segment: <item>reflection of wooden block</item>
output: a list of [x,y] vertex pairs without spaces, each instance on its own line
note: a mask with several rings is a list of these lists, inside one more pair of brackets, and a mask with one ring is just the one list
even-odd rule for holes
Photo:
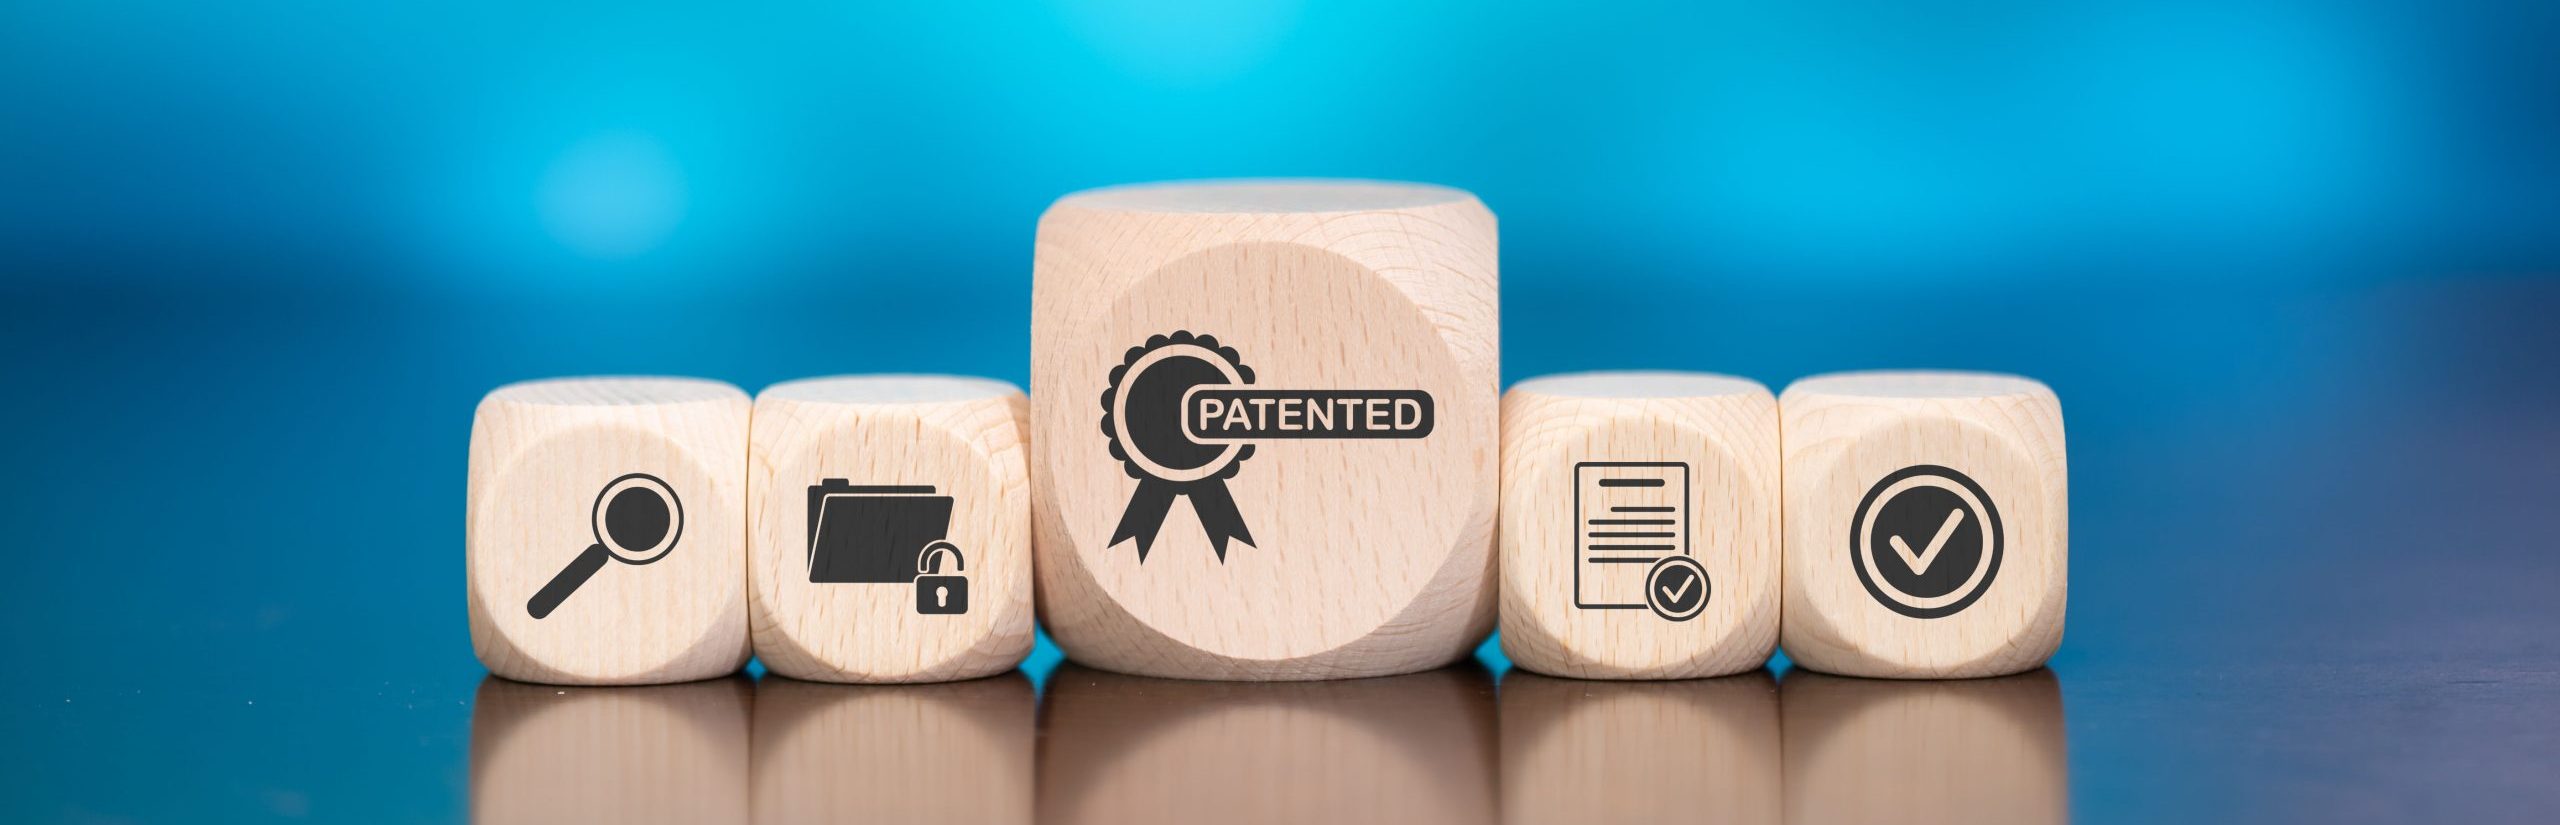
[[2065,723],[2058,682],[2048,670],[1994,679],[1926,682],[1852,679],[1791,671],[1781,686],[1786,821],[1793,823],[1882,822],[1911,823],[2060,823],[2069,821]]
[[475,414],[470,445],[466,542],[469,617],[475,652],[490,671],[512,679],[567,684],[635,684],[693,680],[735,672],[749,655],[742,539],[749,401],[728,384],[691,379],[603,378],[541,381],[505,386],[487,395]]
[[1032,806],[1036,695],[1027,677],[1015,673],[984,679],[915,686],[834,685],[769,676],[757,683],[751,768],[753,821],[759,823],[1030,823]]
[[1067,666],[1052,675],[1042,713],[1037,820],[1046,823],[1212,822],[1227,825],[1266,823],[1483,823],[1495,816],[1493,752],[1497,744],[1493,679],[1478,665],[1387,678],[1337,682],[1252,684],[1157,680]]
[[1501,530],[1502,642],[1513,662],[1534,671],[1580,678],[1678,679],[1731,674],[1763,667],[1777,643],[1780,603],[1779,432],[1776,401],[1763,386],[1749,380],[1691,373],[1593,373],[1525,380],[1504,396]]
[[1068,195],[1042,217],[1035,268],[1033,325],[1033,487],[1042,619],[1052,637],[1074,660],[1127,673],[1210,679],[1323,679],[1412,672],[1464,659],[1491,628],[1494,604],[1490,549],[1496,498],[1498,338],[1495,218],[1471,196],[1453,189],[1406,184],[1286,181],[1139,186]]
[[512,682],[490,676],[482,681],[473,704],[470,735],[470,822],[497,825],[502,823],[630,825],[743,821],[747,817],[749,703],[752,683],[743,677],[653,687],[565,688]]
[[1780,397],[1784,421],[1785,557],[1782,645],[1795,663],[1829,673],[1874,677],[1933,678],[1993,676],[2037,668],[2058,648],[2063,632],[2067,560],[2067,477],[2061,409],[2055,394],[2038,382],[2012,376],[1969,373],[1876,372],[1829,375],[1799,380]]
[[1555,823],[1776,822],[1780,814],[1780,744],[1778,686],[1766,670],[1719,679],[1620,683],[1590,682],[1515,672],[1504,677],[1500,693],[1502,817],[1506,823]]
[[[1006,383],[982,379],[923,376],[876,376],[793,381],[768,388],[757,397],[749,474],[749,593],[756,654],[772,672],[796,678],[844,682],[915,682],[973,678],[1012,669],[1033,644],[1029,496],[1023,436],[1024,395]],[[939,566],[939,575],[919,576],[926,562]]]

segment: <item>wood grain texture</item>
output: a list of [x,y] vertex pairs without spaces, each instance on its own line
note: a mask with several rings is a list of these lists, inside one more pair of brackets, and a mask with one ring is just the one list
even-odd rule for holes
[[[1127,187],[1070,195],[1043,215],[1037,247],[1032,328],[1034,521],[1042,622],[1071,659],[1122,672],[1206,679],[1325,679],[1412,672],[1463,659],[1491,628],[1495,607],[1491,545],[1497,489],[1498,288],[1495,218],[1469,194],[1445,188],[1405,184],[1273,181]],[[1233,542],[1221,561],[1190,497],[1174,500],[1146,559],[1114,535],[1141,484],[1134,467],[1114,456],[1101,402],[1134,348],[1179,331],[1214,337],[1252,371],[1254,388],[1424,390],[1435,402],[1436,428],[1423,439],[1257,441],[1224,483],[1251,541]]]
[[[1984,677],[2040,667],[2061,643],[2067,591],[2067,468],[2060,404],[2049,388],[2026,378],[1976,373],[1874,372],[1819,376],[1798,381],[1782,394],[1786,543],[1782,645],[1795,664],[1841,675],[1907,678]],[[1945,616],[1916,617],[1895,610],[1860,575],[1861,554],[1853,543],[1863,501],[1891,501],[1889,476],[1923,465],[1951,469],[1979,485],[1999,523],[1997,563],[1979,587],[1959,587],[1947,593],[1980,593]],[[1930,560],[1936,537],[1985,533],[1979,513],[1958,517],[1950,506],[1948,520],[1905,530],[1900,550],[1877,550],[1875,570],[1904,563],[1899,553]]]
[[[1503,464],[1500,545],[1502,644],[1515,664],[1533,671],[1576,678],[1681,679],[1740,673],[1762,667],[1776,646],[1780,621],[1780,450],[1776,399],[1765,387],[1745,379],[1694,373],[1581,373],[1520,382],[1503,399]],[[1607,467],[1576,468],[1587,462],[1668,462],[1686,465],[1665,482],[1686,483],[1685,499],[1680,512],[1640,516],[1684,522],[1650,529],[1677,537],[1647,540],[1679,544],[1707,572],[1708,601],[1690,618],[1673,622],[1645,606],[1648,565],[1586,563],[1582,556],[1627,557],[1626,552],[1586,550],[1586,545],[1625,546],[1586,536],[1622,532],[1583,524],[1597,497],[1580,476],[1604,473]],[[1621,598],[1606,602],[1577,596],[1604,592]],[[1585,608],[1596,603],[1623,604],[1619,609]]]
[[744,821],[748,816],[749,722],[752,682],[741,675],[723,679],[653,687],[555,687],[484,678],[472,704],[469,744],[469,821],[491,825],[587,823],[598,825],[638,825]]
[[[470,445],[466,524],[468,611],[475,654],[493,673],[513,679],[560,684],[648,684],[701,679],[737,671],[749,658],[743,549],[746,451],[750,405],[745,393],[725,383],[681,378],[574,378],[513,384],[489,393],[475,412]],[[543,619],[530,616],[528,601],[598,541],[596,522],[599,494],[621,477],[642,472],[667,482],[681,509],[673,545],[645,564],[608,561]]]
[[[841,682],[930,682],[986,676],[1014,668],[1033,645],[1033,599],[1029,485],[1024,438],[1027,402],[1020,390],[997,380],[937,376],[870,376],[814,379],[776,384],[756,397],[748,487],[748,585],[752,634],[757,655],[771,671],[795,678]],[[952,501],[946,539],[959,547],[968,590],[968,611],[955,615],[920,615],[913,583],[812,582],[808,490],[831,478],[859,486],[929,486]],[[924,548],[899,548],[906,559]]]
[[927,685],[889,686],[825,684],[768,675],[758,682],[755,696],[751,782],[752,821],[764,825],[834,822],[863,823],[1031,823],[1037,695],[1026,675],[1011,673],[991,678]]
[[2001,678],[1951,681],[1886,681],[1836,677],[1791,670],[1780,689],[1785,821],[1791,823],[1891,822],[1924,825],[1975,823],[2062,823],[2070,821],[2065,719],[2058,682],[2051,671],[2040,670]]
[[1395,677],[1323,682],[1259,683],[1179,681],[1120,675],[1069,665],[1053,674],[1043,715],[1036,817],[1042,823],[1109,825],[1150,822],[1274,823],[1484,823],[1496,816],[1494,682],[1481,667],[1463,666]]
[[1779,821],[1782,792],[1778,685],[1766,670],[1715,679],[1642,682],[1595,682],[1515,672],[1504,677],[1500,693],[1502,820],[1508,823],[1585,823],[1592,825],[1686,822],[1766,823]]

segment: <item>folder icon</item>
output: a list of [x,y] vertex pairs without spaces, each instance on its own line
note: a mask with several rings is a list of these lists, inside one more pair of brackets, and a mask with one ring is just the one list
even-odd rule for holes
[[918,554],[928,544],[946,538],[953,505],[952,496],[938,495],[931,485],[850,485],[846,479],[828,479],[808,488],[808,579],[813,583],[907,583],[919,575]]

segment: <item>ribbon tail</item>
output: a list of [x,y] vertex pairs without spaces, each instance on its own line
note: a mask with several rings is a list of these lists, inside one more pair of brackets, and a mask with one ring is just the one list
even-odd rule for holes
[[1142,479],[1125,508],[1123,517],[1116,528],[1112,540],[1105,546],[1115,546],[1126,540],[1135,539],[1139,561],[1143,563],[1177,495],[1175,485],[1150,478]]
[[1221,562],[1225,560],[1228,543],[1231,539],[1249,546],[1256,546],[1224,482],[1219,480],[1210,480],[1193,485],[1187,492],[1204,530]]

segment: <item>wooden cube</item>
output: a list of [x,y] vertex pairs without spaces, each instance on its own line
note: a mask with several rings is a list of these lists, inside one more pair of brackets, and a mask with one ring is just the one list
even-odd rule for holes
[[1517,671],[1503,677],[1500,693],[1502,820],[1511,823],[1623,823],[1710,822],[1767,823],[1779,821],[1781,792],[1778,684],[1765,669],[1726,678],[1652,682],[1602,682],[1555,678]]
[[2067,478],[2062,417],[2057,396],[2037,381],[2006,375],[1930,372],[1869,372],[1821,376],[1797,381],[1779,399],[1784,420],[1785,555],[1782,645],[1795,664],[1841,675],[1906,678],[1984,677],[2039,668],[2058,647],[2063,633],[2067,563]]
[[1497,488],[1498,295],[1495,218],[1470,194],[1442,187],[1389,183],[1270,181],[1122,187],[1075,194],[1058,201],[1041,219],[1036,256],[1032,329],[1034,518],[1043,624],[1071,659],[1127,673],[1206,679],[1287,680],[1373,676],[1423,670],[1465,658],[1492,627],[1495,605],[1491,547]]
[[872,376],[814,379],[777,384],[757,395],[748,480],[748,593],[755,652],[771,672],[795,678],[839,682],[926,682],[980,677],[1015,668],[1033,646],[1030,511],[1023,420],[1028,405],[1021,391],[1001,381],[943,376]]
[[1777,643],[1780,606],[1779,428],[1776,399],[1756,381],[1707,374],[1630,372],[1556,376],[1520,382],[1503,399],[1501,547],[1502,645],[1517,666],[1552,675],[1605,679],[1683,679],[1745,672],[1763,667]]
[[1495,686],[1488,671],[1469,665],[1387,678],[1324,682],[1256,683],[1164,680],[1115,674],[1069,665],[1052,674],[1042,712],[1035,819],[1043,823],[1113,825],[1162,822],[1237,825],[1316,823],[1486,823],[1497,816]]
[[742,675],[721,679],[652,687],[552,687],[485,677],[472,702],[469,743],[469,822],[493,825],[623,824],[738,822],[748,817],[749,711],[753,683]]
[[1891,822],[1915,825],[1989,823],[2062,823],[2070,821],[2066,729],[2058,681],[2047,669],[1993,679],[1946,681],[1886,681],[1836,677],[1799,670],[1788,673],[1780,688],[1785,820],[1790,823]]
[[982,823],[989,825],[1031,822],[1037,696],[1027,676],[1017,672],[989,678],[939,684],[894,686],[825,684],[768,675],[756,685],[751,768],[753,822],[763,825],[798,825],[802,823]]
[[511,679],[562,684],[645,684],[701,679],[737,671],[749,658],[743,546],[746,456],[750,403],[742,391],[721,382],[675,378],[581,378],[512,384],[492,392],[477,406],[470,443],[466,529],[468,608],[474,651],[491,672]]

